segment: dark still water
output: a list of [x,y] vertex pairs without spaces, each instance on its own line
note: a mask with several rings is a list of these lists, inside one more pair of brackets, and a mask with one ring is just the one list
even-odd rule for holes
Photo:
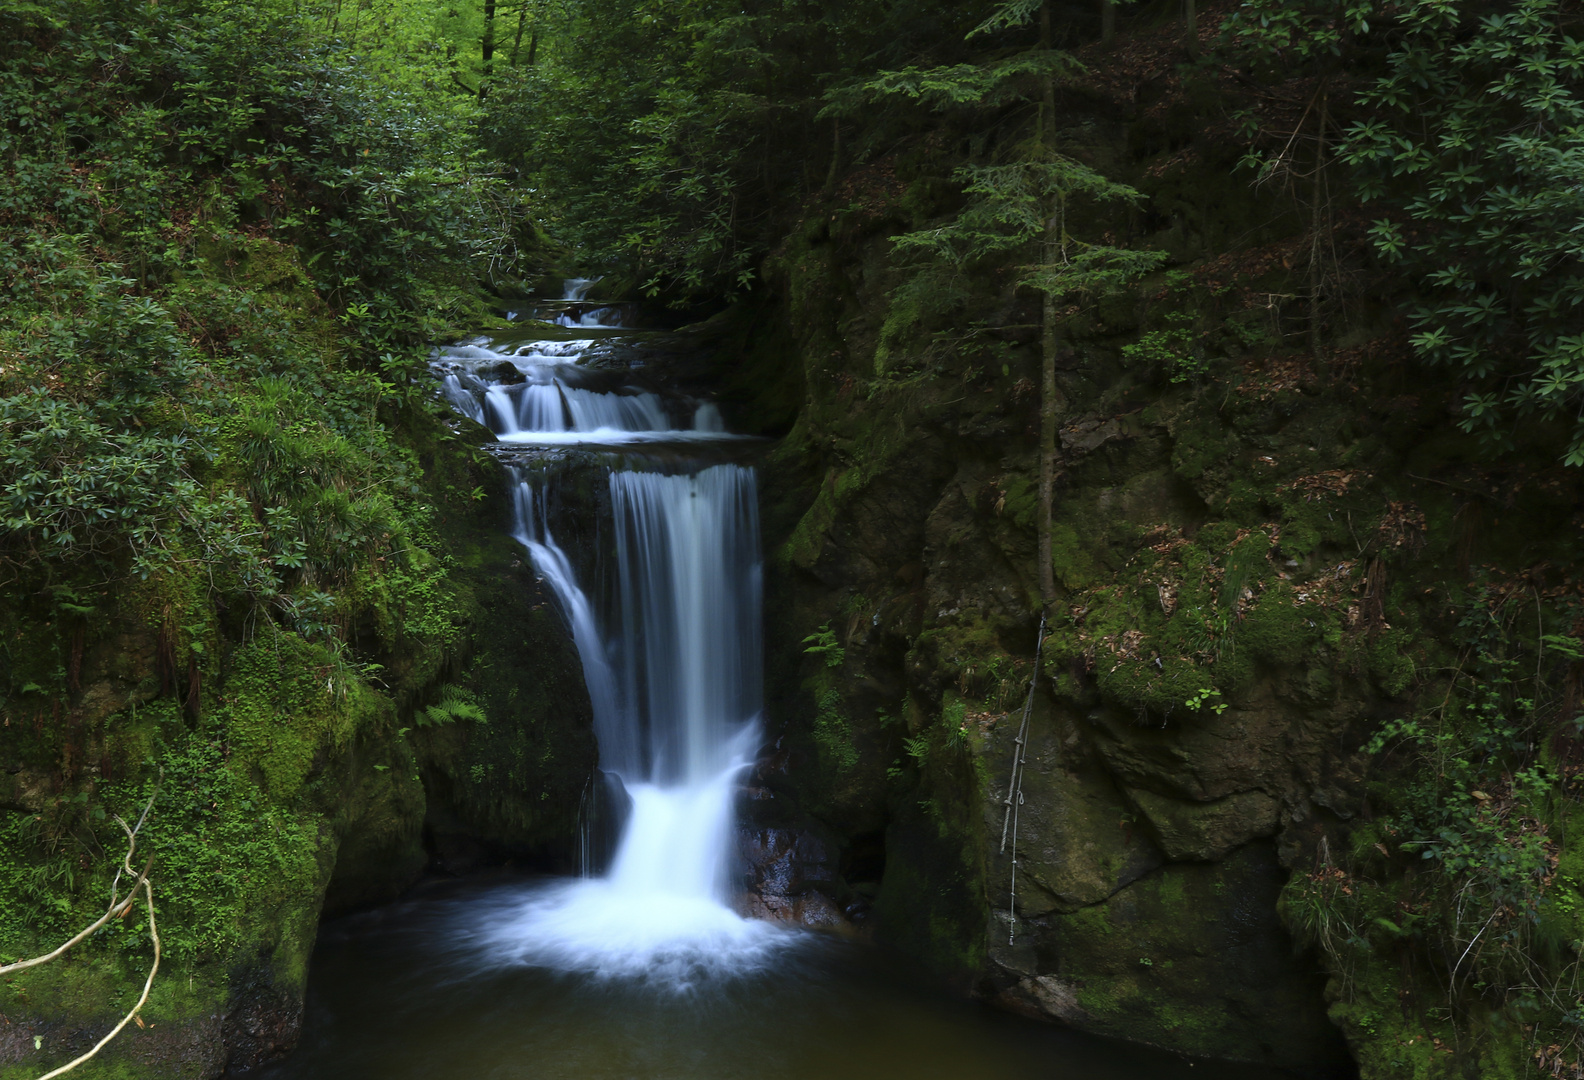
[[1277,1080],[1272,1070],[1199,1062],[1056,1029],[934,993],[918,978],[898,972],[873,948],[824,935],[775,930],[759,949],[725,948],[733,956],[653,956],[653,976],[626,968],[598,974],[574,964],[541,963],[533,950],[513,946],[522,913],[570,884],[539,880],[448,885],[427,890],[418,898],[325,925],[314,955],[303,1041],[290,1058],[253,1074],[266,1080],[503,1080],[934,1080]]

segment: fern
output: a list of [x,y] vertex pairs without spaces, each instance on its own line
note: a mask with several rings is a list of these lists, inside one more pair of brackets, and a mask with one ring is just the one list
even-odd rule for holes
[[803,638],[804,654],[823,656],[827,667],[832,668],[840,667],[845,659],[845,649],[837,643],[836,635],[828,624],[822,624],[816,633]]
[[488,722],[485,712],[472,692],[460,686],[448,684],[442,690],[438,701],[420,710],[414,719],[418,727],[437,727],[460,721],[470,721],[481,724]]

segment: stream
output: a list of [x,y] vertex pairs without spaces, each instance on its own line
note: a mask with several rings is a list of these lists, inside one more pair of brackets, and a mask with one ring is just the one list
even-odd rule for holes
[[426,884],[401,902],[324,925],[314,954],[302,1044],[288,1059],[260,1071],[268,1080],[526,1078],[930,1078],[1133,1080],[1202,1076],[1272,1078],[1270,1070],[1201,1063],[1037,1024],[929,990],[927,980],[858,940],[746,918],[736,908],[733,883],[736,790],[758,747],[762,692],[762,576],[754,440],[729,433],[715,405],[651,381],[646,366],[659,332],[625,328],[626,310],[584,301],[588,282],[573,281],[563,300],[539,311],[561,330],[475,340],[437,350],[431,365],[451,406],[494,431],[509,474],[513,534],[555,595],[576,644],[592,703],[601,763],[582,841],[584,872],[579,878],[486,878]]

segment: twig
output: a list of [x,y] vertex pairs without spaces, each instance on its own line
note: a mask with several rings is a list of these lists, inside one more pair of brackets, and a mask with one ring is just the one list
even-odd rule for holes
[[1491,915],[1467,946],[1454,967],[1449,982],[1455,993],[1456,978],[1463,962],[1483,934],[1501,913],[1501,909],[1497,908]]
[[157,785],[135,827],[130,829],[118,815],[115,819],[127,834],[129,848],[112,884],[111,904],[100,918],[51,952],[31,959],[0,965],[0,976],[34,967],[57,958],[96,931],[112,918],[122,916],[135,901],[135,894],[138,886],[146,883],[148,871],[152,863],[152,857],[146,862],[142,871],[136,873],[127,898],[123,901],[118,898],[118,884],[122,873],[133,875],[130,860],[135,852],[137,831],[141,828],[158,793]]
[[125,914],[135,902],[138,886],[143,888],[147,908],[149,933],[153,946],[153,961],[140,996],[132,1008],[119,1023],[88,1051],[70,1062],[43,1075],[38,1080],[51,1080],[68,1072],[94,1057],[134,1019],[147,1002],[160,963],[162,946],[158,935],[152,889],[148,874],[153,861],[151,856],[137,874],[125,900],[119,899],[119,884],[122,873],[133,875],[131,860],[135,852],[137,834],[145,823],[158,793],[158,782],[135,826],[129,826],[118,814],[113,817],[127,835],[128,848],[113,880],[111,902],[105,914],[71,939],[51,952],[39,957],[0,966],[0,974],[23,970],[45,963],[61,955],[105,924],[109,919]]
[[138,1013],[147,1002],[161,957],[161,944],[157,933],[151,883],[145,878],[140,879],[145,892],[149,924],[149,930],[154,950],[153,961],[140,997],[129,1013],[90,1050],[67,1064],[44,1074],[38,1080],[51,1080],[66,1073],[92,1058],[106,1045],[117,1036]]

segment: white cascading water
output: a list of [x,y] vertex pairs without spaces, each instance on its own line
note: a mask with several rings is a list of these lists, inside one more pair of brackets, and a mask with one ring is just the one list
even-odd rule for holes
[[603,276],[598,278],[569,278],[563,280],[563,294],[562,299],[573,301],[582,301],[593,286],[603,279]]
[[[441,381],[441,394],[458,412],[489,427],[500,441],[538,446],[600,445],[617,446],[661,442],[715,442],[741,439],[727,431],[718,409],[711,403],[668,407],[658,394],[634,385],[600,392],[582,385],[589,374],[576,361],[594,342],[583,340],[568,342],[533,342],[506,353],[476,342],[436,350],[432,366]],[[501,380],[502,364],[517,374],[510,382]]]
[[761,705],[760,582],[756,484],[752,469],[734,465],[717,465],[691,476],[641,472],[612,472],[609,483],[616,529],[617,592],[621,613],[618,655],[626,706],[643,736],[641,761],[627,756],[606,758],[607,768],[628,780],[643,778],[668,784],[691,783],[716,774],[729,763],[725,755],[733,734],[758,714]]
[[[761,581],[755,476],[752,468],[720,463],[690,474],[613,469],[608,477],[615,561],[603,583],[579,582],[574,562],[557,543],[548,520],[546,486],[553,474],[513,470],[514,533],[565,612],[588,684],[603,771],[619,778],[632,802],[612,863],[606,876],[567,882],[547,890],[486,932],[484,944],[495,960],[646,979],[685,988],[705,974],[755,969],[787,936],[767,924],[743,919],[730,906],[734,790],[755,746],[761,698]],[[641,392],[595,393],[554,374],[567,356],[508,356],[473,345],[443,352],[437,363],[447,399],[463,393],[502,439],[550,445],[595,431],[654,432],[675,440],[731,438],[716,408],[708,403],[683,409],[691,428],[672,427],[659,397]],[[495,385],[478,375],[505,359],[529,376],[526,383]]]
[[[597,307],[576,313],[562,313],[553,320],[556,324],[569,327],[622,327],[621,308],[612,306]],[[603,278],[573,278],[563,280],[563,300],[579,303],[584,301],[589,290]]]

